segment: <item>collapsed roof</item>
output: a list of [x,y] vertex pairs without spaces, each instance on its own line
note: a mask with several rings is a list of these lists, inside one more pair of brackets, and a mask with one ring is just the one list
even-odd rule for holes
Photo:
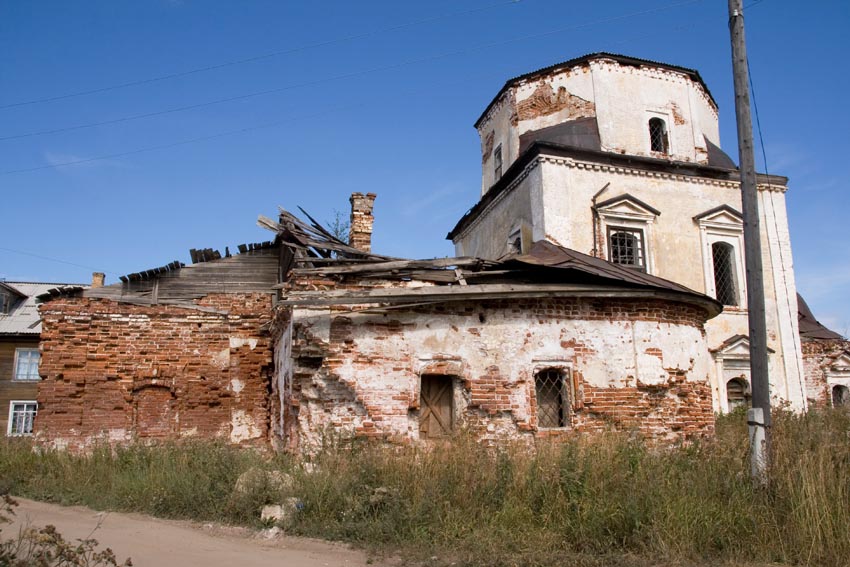
[[[282,247],[281,273],[283,281],[277,288],[286,290],[281,304],[295,306],[432,303],[476,299],[535,297],[617,297],[665,299],[700,306],[712,318],[723,310],[716,300],[673,282],[544,241],[534,243],[528,253],[511,255],[497,261],[468,257],[425,259],[401,259],[364,252],[346,244],[310,217],[310,225],[282,208],[279,222],[261,216],[257,224],[275,232]],[[294,290],[290,284],[292,278],[329,278],[361,282],[356,289]],[[385,280],[392,280],[398,284],[386,286]]]

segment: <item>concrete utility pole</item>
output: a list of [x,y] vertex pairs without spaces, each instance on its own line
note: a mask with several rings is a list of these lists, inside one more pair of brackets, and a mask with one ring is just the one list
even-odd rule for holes
[[748,63],[745,40],[742,0],[728,0],[730,34],[731,38],[742,199],[746,269],[752,391],[752,408],[748,413],[751,449],[751,470],[754,480],[765,481],[767,430],[771,425],[766,336],[765,302],[759,222],[758,195],[754,158],[754,148],[750,106]]

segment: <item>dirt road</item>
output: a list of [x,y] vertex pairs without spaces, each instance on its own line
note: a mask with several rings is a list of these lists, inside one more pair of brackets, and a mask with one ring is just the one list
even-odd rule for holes
[[[236,565],[242,567],[288,566],[297,567],[359,567],[367,565],[367,555],[340,545],[322,541],[282,536],[266,539],[247,529],[198,524],[182,521],[161,520],[142,515],[109,512],[101,513],[82,507],[66,507],[16,498],[20,505],[16,509],[16,524],[3,527],[3,535],[7,538],[16,533],[22,522],[34,526],[55,525],[63,536],[70,541],[80,538],[94,537],[100,544],[99,548],[111,547],[120,560],[130,557],[135,567],[232,567]],[[379,567],[394,564],[377,560],[368,564]]]

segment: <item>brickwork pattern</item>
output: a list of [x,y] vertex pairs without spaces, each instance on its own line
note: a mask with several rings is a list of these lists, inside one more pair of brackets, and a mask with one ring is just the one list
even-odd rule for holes
[[197,301],[198,305],[228,313],[224,315],[165,305],[141,306],[101,299],[61,298],[43,304],[40,309],[43,322],[41,373],[38,395],[39,411],[35,425],[37,440],[57,446],[82,449],[102,440],[107,442],[185,437],[221,438],[235,443],[266,444],[269,430],[269,388],[272,369],[272,353],[267,328],[272,312],[272,296],[253,292],[249,294],[214,294]]
[[[650,438],[667,440],[688,439],[712,432],[714,420],[708,375],[695,372],[693,358],[708,356],[704,343],[705,313],[697,307],[660,300],[549,298],[445,303],[395,309],[384,316],[359,316],[346,306],[293,312],[292,354],[295,371],[291,382],[292,394],[284,413],[290,417],[286,435],[297,438],[301,446],[317,442],[317,431],[403,443],[418,441],[419,377],[423,373],[453,375],[458,385],[456,416],[459,424],[485,440],[496,441],[499,437],[535,439],[615,428],[638,431]],[[582,340],[564,334],[564,329],[585,329],[590,333],[601,324],[664,329],[667,335],[685,334],[703,338],[693,349],[691,365],[664,367],[665,376],[647,384],[632,376],[629,382],[599,386],[599,378],[590,381],[582,374],[602,357],[609,356]],[[544,348],[566,358],[570,381],[570,427],[554,430],[539,429],[537,422],[533,363],[519,370],[512,360],[493,363],[504,352],[527,358],[541,337],[552,344]],[[365,289],[382,283],[355,280],[337,281],[332,278],[302,278],[290,283],[291,290]],[[429,335],[457,337],[455,347],[441,343],[442,359],[421,364],[422,346],[431,340]],[[646,347],[640,354],[661,364],[670,346],[659,344]],[[485,342],[499,326],[507,329],[497,345]],[[315,329],[317,319],[329,318],[326,336]],[[561,337],[548,337],[548,329],[561,329]]]
[[807,396],[809,404],[816,407],[829,407],[831,403],[831,393],[828,386],[827,377],[832,361],[843,353],[850,352],[850,340],[834,339],[830,340],[824,339],[803,339],[801,343]]

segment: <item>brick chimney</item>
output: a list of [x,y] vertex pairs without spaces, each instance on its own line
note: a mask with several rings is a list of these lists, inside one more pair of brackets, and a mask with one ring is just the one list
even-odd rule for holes
[[92,277],[91,288],[99,288],[104,286],[105,274],[100,272],[93,272]]
[[352,193],[350,198],[351,208],[349,235],[349,245],[365,253],[371,252],[371,242],[374,218],[372,212],[376,196],[373,192],[365,195],[361,193]]

